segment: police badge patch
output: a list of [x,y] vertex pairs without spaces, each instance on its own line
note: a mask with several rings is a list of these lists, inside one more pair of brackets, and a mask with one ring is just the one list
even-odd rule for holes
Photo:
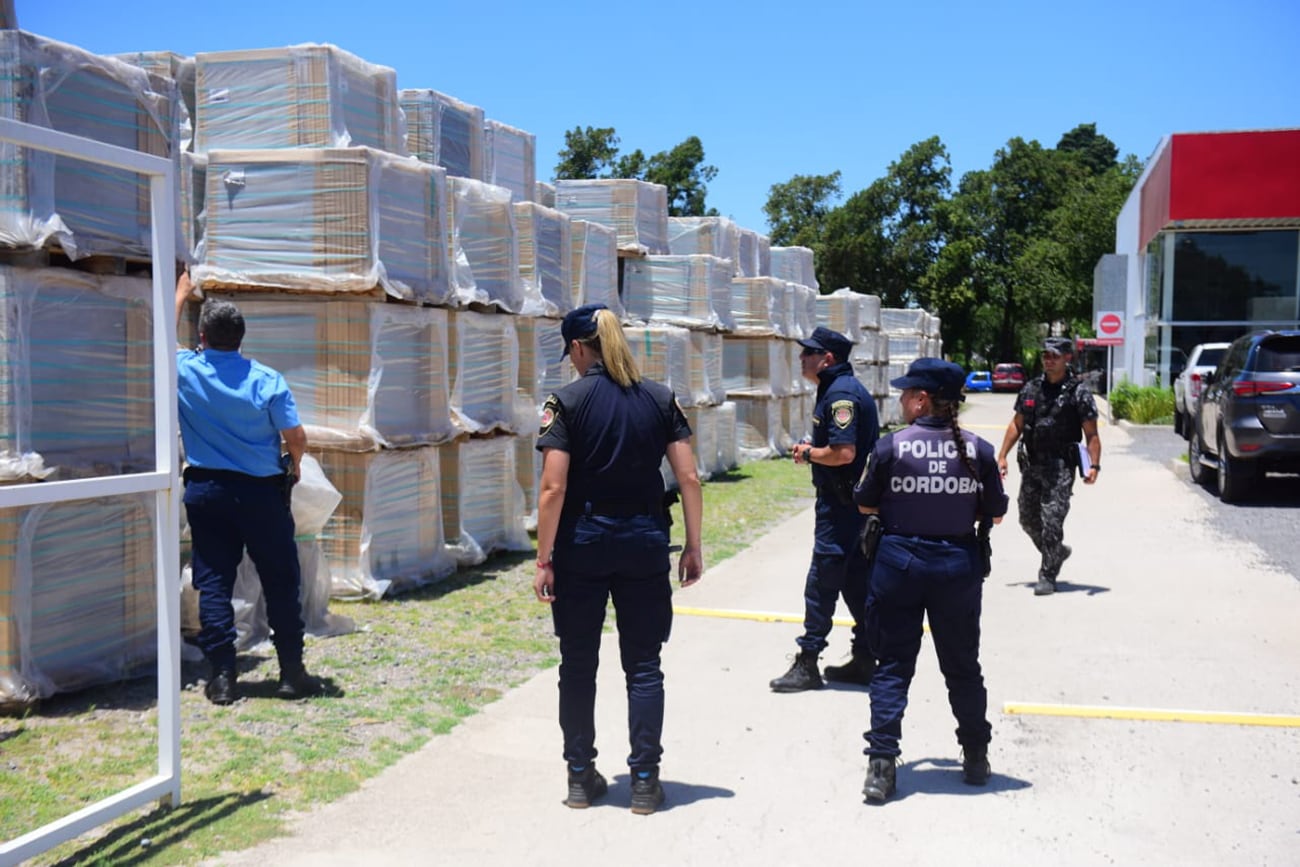
[[847,428],[853,421],[855,408],[853,402],[848,400],[833,402],[831,409],[831,417],[836,426],[841,429]]
[[545,434],[552,425],[555,419],[559,405],[558,400],[552,395],[546,400],[541,413],[539,434]]

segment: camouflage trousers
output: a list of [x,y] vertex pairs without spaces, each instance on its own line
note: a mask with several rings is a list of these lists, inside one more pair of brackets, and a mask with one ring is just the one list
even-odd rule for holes
[[1063,525],[1069,510],[1075,471],[1073,466],[1063,461],[1046,465],[1023,465],[1018,501],[1018,507],[1020,524],[1041,554],[1039,578],[1055,582],[1064,559],[1063,536]]

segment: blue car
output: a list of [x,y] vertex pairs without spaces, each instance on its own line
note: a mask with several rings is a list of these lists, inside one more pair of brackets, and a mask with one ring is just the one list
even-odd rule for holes
[[990,372],[985,370],[979,370],[977,371],[972,371],[967,375],[964,388],[968,392],[992,392],[992,377]]

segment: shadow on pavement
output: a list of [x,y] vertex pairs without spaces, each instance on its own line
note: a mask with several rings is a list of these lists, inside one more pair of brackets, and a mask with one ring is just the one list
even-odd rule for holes
[[953,759],[923,758],[903,763],[897,769],[897,792],[889,801],[901,800],[913,794],[930,794],[968,796],[986,795],[1023,789],[1031,786],[1031,782],[999,773],[995,767],[987,784],[983,786],[973,786],[963,783],[961,775],[961,763]]
[[[700,801],[715,798],[733,798],[736,792],[725,788],[661,779],[665,795],[665,802],[657,812],[664,812]],[[612,778],[608,798],[602,804],[626,809],[631,807],[631,779],[629,774],[617,774]]]
[[[1056,594],[1078,592],[1085,593],[1090,596],[1112,591],[1110,587],[1099,585],[1092,585],[1058,580],[1056,587]],[[1027,582],[1009,582],[1004,586],[1011,587],[1026,587],[1031,593],[1036,581]]]

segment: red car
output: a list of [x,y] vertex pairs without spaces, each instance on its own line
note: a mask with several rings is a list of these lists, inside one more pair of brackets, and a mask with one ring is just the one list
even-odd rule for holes
[[1016,363],[1002,363],[995,366],[992,375],[992,389],[996,392],[1002,391],[1017,392],[1023,387],[1026,381],[1026,375],[1023,365]]

